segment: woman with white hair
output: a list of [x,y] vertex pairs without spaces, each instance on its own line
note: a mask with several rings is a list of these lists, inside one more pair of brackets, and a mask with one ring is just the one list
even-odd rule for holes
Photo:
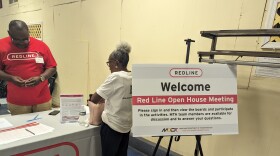
[[105,100],[104,110],[101,115],[102,119],[100,134],[101,135],[102,153],[103,156],[126,156],[127,152],[129,139],[129,135],[132,125],[132,106],[131,102],[132,92],[132,77],[131,72],[127,69],[127,65],[129,61],[129,55],[131,48],[127,43],[121,43],[110,55],[107,62],[106,62],[110,69],[111,73],[91,97],[91,98],[88,102],[90,109],[95,104],[97,104],[104,100]]

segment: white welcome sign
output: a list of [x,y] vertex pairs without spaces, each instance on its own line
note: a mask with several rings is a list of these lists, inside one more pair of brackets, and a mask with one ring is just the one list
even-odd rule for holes
[[154,136],[177,135],[191,135],[214,134],[238,134],[237,92],[236,71],[236,67],[222,64],[170,64],[166,65],[152,64],[137,64],[132,67],[133,80],[132,85],[133,125],[132,130],[133,136]]

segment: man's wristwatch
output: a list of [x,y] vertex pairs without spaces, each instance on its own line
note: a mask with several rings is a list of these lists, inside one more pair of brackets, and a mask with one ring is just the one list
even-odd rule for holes
[[40,76],[40,80],[41,82],[45,81],[45,77],[41,75]]

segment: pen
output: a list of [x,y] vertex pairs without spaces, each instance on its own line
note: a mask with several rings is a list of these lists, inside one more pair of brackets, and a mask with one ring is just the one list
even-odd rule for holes
[[26,131],[34,135],[36,134],[31,131],[27,129],[25,129]]
[[43,119],[39,117],[38,119],[39,114],[38,114],[32,119],[26,121],[29,122],[36,120]]
[[37,119],[37,118],[39,114],[38,114],[32,119]]

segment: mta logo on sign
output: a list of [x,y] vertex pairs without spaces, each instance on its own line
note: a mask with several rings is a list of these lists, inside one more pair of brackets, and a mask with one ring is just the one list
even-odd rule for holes
[[162,132],[178,132],[178,128],[163,128]]

